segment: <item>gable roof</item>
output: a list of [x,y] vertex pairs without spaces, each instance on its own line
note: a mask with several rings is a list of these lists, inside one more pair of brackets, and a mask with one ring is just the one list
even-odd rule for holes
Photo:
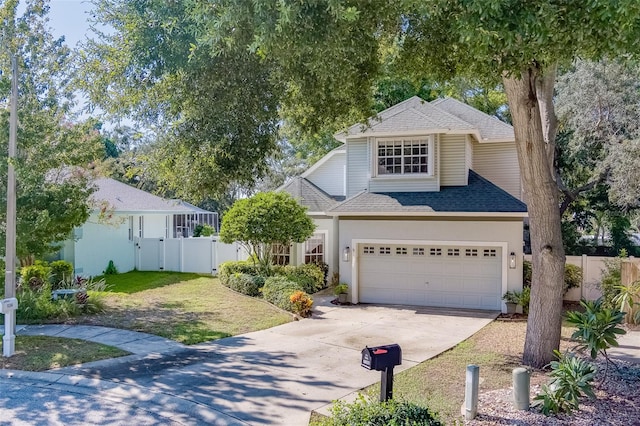
[[451,98],[439,99],[432,102],[425,101],[419,97],[414,96],[383,111],[368,120],[366,124],[356,124],[350,127],[346,131],[333,135],[339,140],[344,142],[348,138],[373,135],[384,136],[390,136],[394,134],[421,133],[443,133],[472,134],[481,142],[515,141],[512,127],[491,116],[463,103]]
[[109,207],[118,212],[151,212],[158,213],[162,212],[173,213],[178,213],[205,212],[201,209],[194,210],[194,206],[186,205],[180,200],[168,200],[110,178],[100,178],[93,181],[97,189],[92,195],[93,202],[99,205],[104,202],[108,203]]
[[458,100],[451,98],[444,98],[432,101],[431,104],[471,124],[478,129],[482,139],[481,141],[514,141],[515,137],[513,127],[495,117],[478,110]]
[[527,211],[526,205],[522,202],[471,170],[469,174],[468,185],[462,186],[441,187],[440,192],[398,192],[376,193],[363,192],[356,195],[331,209],[328,214],[335,215],[374,215],[420,213],[426,214],[457,213],[484,213],[488,214],[497,213],[504,215],[525,216]]
[[324,212],[330,209],[338,203],[337,199],[332,198],[331,196],[303,177],[297,176],[278,189],[278,191],[283,191],[288,193],[302,205],[308,208],[308,212]]

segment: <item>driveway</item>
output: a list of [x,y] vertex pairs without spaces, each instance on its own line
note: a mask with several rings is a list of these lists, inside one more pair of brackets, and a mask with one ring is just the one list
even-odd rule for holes
[[[55,385],[94,387],[94,392],[85,392],[90,402],[100,397],[107,403],[129,404],[132,417],[136,411],[144,410],[148,424],[154,424],[156,416],[165,416],[180,424],[198,423],[229,424],[270,424],[307,425],[309,413],[378,381],[381,373],[366,370],[360,366],[361,351],[364,347],[395,343],[401,346],[403,353],[402,365],[395,368],[396,372],[409,368],[444,351],[470,336],[494,319],[498,312],[463,311],[401,306],[334,306],[325,298],[317,298],[313,318],[294,322],[270,329],[171,351],[56,370],[55,374],[63,379],[54,380]],[[50,386],[49,399],[57,391],[55,386]],[[76,398],[82,398],[82,392],[76,392]],[[7,404],[0,399],[0,406]]]

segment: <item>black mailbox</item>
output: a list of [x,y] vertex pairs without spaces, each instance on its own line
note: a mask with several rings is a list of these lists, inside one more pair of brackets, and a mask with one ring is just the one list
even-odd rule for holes
[[401,364],[402,358],[402,354],[400,346],[396,344],[389,345],[381,346],[371,348],[367,347],[362,350],[362,357],[361,364],[365,369],[380,371],[384,371],[388,368],[393,369],[394,366]]

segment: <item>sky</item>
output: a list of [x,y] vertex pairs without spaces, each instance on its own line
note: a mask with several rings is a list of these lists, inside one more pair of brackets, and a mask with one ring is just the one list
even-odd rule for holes
[[87,20],[89,16],[87,12],[93,7],[87,0],[50,0],[50,10],[49,17],[53,35],[57,37],[64,36],[67,44],[73,48],[79,41],[84,40],[89,32],[89,24]]

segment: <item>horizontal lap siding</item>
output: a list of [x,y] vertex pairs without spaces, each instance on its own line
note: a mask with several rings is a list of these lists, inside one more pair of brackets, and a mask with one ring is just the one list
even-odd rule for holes
[[368,182],[370,175],[370,165],[368,143],[366,138],[364,139],[352,140],[348,141],[347,154],[347,198],[368,189]]
[[306,177],[310,181],[324,191],[330,195],[344,195],[344,183],[345,153],[336,153]]
[[517,155],[516,148],[514,143],[491,143],[481,144],[474,141],[473,148],[473,170],[486,179],[490,181],[518,199],[522,199],[520,173]]
[[440,161],[441,165],[440,172],[440,186],[459,186],[467,184],[466,173],[466,135],[442,135],[440,146]]

